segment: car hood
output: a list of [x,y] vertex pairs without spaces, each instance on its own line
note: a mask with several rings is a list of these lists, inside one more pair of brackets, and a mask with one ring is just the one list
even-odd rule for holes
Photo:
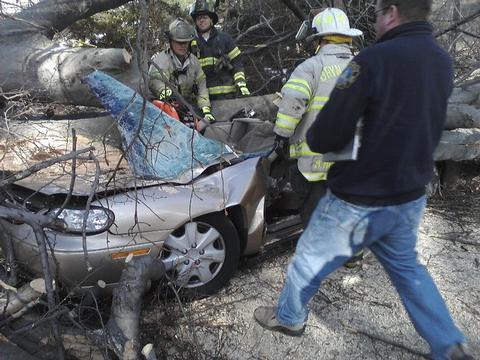
[[199,177],[213,167],[223,163],[226,167],[233,161],[237,160],[238,156],[232,153],[215,160],[204,166],[199,165],[181,173],[177,178],[169,180],[155,179],[144,179],[136,177],[124,161],[121,162],[121,166],[114,170],[108,168],[100,168],[97,170],[94,163],[90,164],[82,164],[81,168],[76,171],[73,187],[71,173],[60,171],[61,167],[54,166],[46,171],[40,171],[24,179],[15,182],[15,184],[24,188],[47,195],[66,195],[70,193],[75,196],[83,197],[88,196],[93,193],[101,196],[109,194],[150,187],[164,184],[179,185],[185,185],[195,181]]

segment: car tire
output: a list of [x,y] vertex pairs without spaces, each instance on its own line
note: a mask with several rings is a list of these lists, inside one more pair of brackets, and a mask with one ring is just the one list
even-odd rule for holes
[[[175,230],[165,242],[162,258],[167,270],[167,276],[179,291],[179,294],[188,297],[209,295],[214,293],[226,285],[236,270],[240,256],[240,243],[238,233],[232,222],[222,213],[214,213],[197,218]],[[174,261],[178,265],[174,267],[171,265]],[[197,244],[191,238],[196,237]],[[204,246],[207,242],[209,246]]]

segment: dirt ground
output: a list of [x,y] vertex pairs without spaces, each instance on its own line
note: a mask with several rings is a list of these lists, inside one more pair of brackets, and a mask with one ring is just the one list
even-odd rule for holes
[[[285,359],[423,359],[429,351],[428,346],[415,331],[394,289],[373,254],[368,253],[361,267],[353,270],[342,268],[327,279],[311,303],[311,311],[305,335],[297,339],[264,330],[252,318],[253,311],[259,305],[275,303],[281,289],[287,266],[294,253],[294,244],[290,243],[269,250],[260,256],[244,260],[231,284],[215,296],[179,305],[174,301],[163,302],[161,295],[150,297],[143,318],[143,343],[153,342],[159,359]],[[457,324],[465,333],[475,358],[480,358],[480,192],[476,180],[458,189],[430,199],[421,229],[418,249],[420,261],[427,266],[445,299]]]
[[[294,253],[294,242],[288,242],[270,248],[260,255],[242,260],[239,270],[228,286],[217,294],[207,298],[181,303],[174,298],[168,298],[160,288],[151,291],[145,299],[141,328],[141,344],[153,343],[158,359],[189,360],[265,360],[312,359],[424,359],[429,351],[427,345],[415,331],[396,293],[380,265],[371,253],[367,254],[360,268],[352,269],[342,268],[328,277],[311,303],[311,311],[306,332],[302,337],[294,338],[264,330],[253,319],[253,311],[258,305],[275,304],[282,286],[287,266]],[[480,163],[471,169],[468,177],[463,178],[458,189],[447,191],[430,199],[420,231],[418,249],[420,261],[427,266],[446,301],[458,326],[464,331],[475,359],[480,358],[480,177]],[[80,343],[78,339],[66,337],[66,348],[76,347],[77,359],[102,360],[101,350]],[[0,359],[32,359],[0,340]]]

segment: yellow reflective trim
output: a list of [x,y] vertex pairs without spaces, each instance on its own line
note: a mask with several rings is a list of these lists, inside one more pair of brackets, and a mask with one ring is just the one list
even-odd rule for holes
[[318,171],[316,172],[324,171],[328,171],[328,170],[333,164],[333,162],[328,162],[317,159],[313,165],[313,169],[316,170]]
[[309,91],[311,94],[311,89],[307,81],[302,79],[296,78],[291,78],[287,81],[287,85],[289,83],[293,83],[300,84],[306,87]]
[[286,83],[283,87],[283,89],[286,88],[292,89],[297,91],[303,93],[308,96],[308,98],[309,100],[311,95],[310,92],[308,90],[303,87],[302,87],[295,85]]
[[234,74],[234,79],[235,81],[244,80],[244,81],[246,80],[245,77],[245,73],[243,72],[238,72]]
[[236,47],[228,53],[227,56],[232,60],[238,56],[241,52],[239,48],[237,47]]
[[209,94],[214,95],[231,93],[236,91],[236,87],[233,85],[231,86],[222,86],[212,87],[207,90],[209,90]]
[[295,126],[289,125],[290,124],[285,124],[281,121],[277,121],[275,124],[276,127],[281,128],[287,130],[291,130],[291,131],[295,130]]
[[300,171],[305,178],[310,182],[325,180],[327,180],[327,172],[304,172]]
[[277,113],[277,118],[275,124],[277,127],[289,130],[294,130],[300,121],[301,120],[285,114],[279,113]]
[[307,111],[314,110],[321,110],[328,101],[329,99],[329,97],[323,96],[315,96],[310,103],[307,109]]
[[284,120],[292,123],[296,125],[300,122],[300,119],[298,118],[281,113],[277,113],[277,121],[280,120]]
[[307,110],[307,111],[314,110],[319,110],[323,109],[324,105],[313,105],[313,104],[309,106]]
[[340,76],[340,75],[343,71],[341,66],[339,65],[328,65],[323,68],[320,76],[320,80],[322,81],[326,81],[333,78]]
[[197,77],[197,80],[201,80],[205,78],[206,78],[206,76],[204,72],[203,71],[199,73]]
[[293,144],[290,145],[290,156],[294,158],[301,156],[318,156],[321,154],[311,151],[311,150],[306,142],[307,141],[304,141],[299,143]]
[[203,58],[199,59],[200,63],[202,67],[208,66],[212,66],[216,64],[217,60],[216,58],[212,57],[205,57],[207,58]]

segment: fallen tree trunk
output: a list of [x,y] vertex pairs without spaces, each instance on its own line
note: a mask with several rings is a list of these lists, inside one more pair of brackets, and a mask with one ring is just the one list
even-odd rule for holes
[[445,129],[449,130],[459,128],[480,128],[480,83],[479,83],[468,86],[455,88],[451,97],[449,100],[449,105],[447,111],[447,119]]
[[90,93],[85,85],[81,84],[82,77],[96,69],[100,69],[113,75],[123,82],[132,87],[137,87],[140,76],[137,66],[132,66],[132,56],[124,49],[114,49],[70,48],[56,44],[52,40],[53,33],[61,31],[80,19],[86,18],[98,12],[118,7],[131,0],[94,0],[73,2],[64,0],[43,0],[10,18],[3,20],[0,24],[0,55],[3,61],[0,70],[0,82],[4,92],[16,91],[21,89],[29,92],[34,98],[62,103],[82,105],[98,105],[97,101]]
[[449,160],[454,161],[460,161],[471,160],[480,158],[480,129],[456,129],[449,131],[444,131],[439,144],[434,154],[434,159],[437,161]]
[[[480,129],[480,83],[475,83],[468,86],[455,88],[449,101],[445,129],[450,130],[460,128],[476,128]],[[275,94],[269,94],[267,95],[227,100],[222,100],[212,101],[212,110],[217,119],[223,121],[227,121],[236,113],[241,110],[245,110],[254,109],[257,113],[256,117],[265,120],[274,120],[278,107],[274,105],[273,101],[279,97]]]
[[106,327],[107,329],[109,342],[117,355],[123,360],[131,360],[138,359],[140,351],[139,337],[140,315],[142,304],[142,296],[149,287],[152,280],[158,280],[165,275],[165,269],[162,261],[148,256],[137,258],[129,256],[126,261],[126,267],[123,271],[119,284],[113,291],[113,296],[111,312],[111,316]]
[[5,315],[15,316],[25,308],[30,306],[46,293],[45,281],[41,278],[39,278],[31,281],[18,289],[12,288],[7,288],[6,299],[0,299],[0,305],[4,310]]

